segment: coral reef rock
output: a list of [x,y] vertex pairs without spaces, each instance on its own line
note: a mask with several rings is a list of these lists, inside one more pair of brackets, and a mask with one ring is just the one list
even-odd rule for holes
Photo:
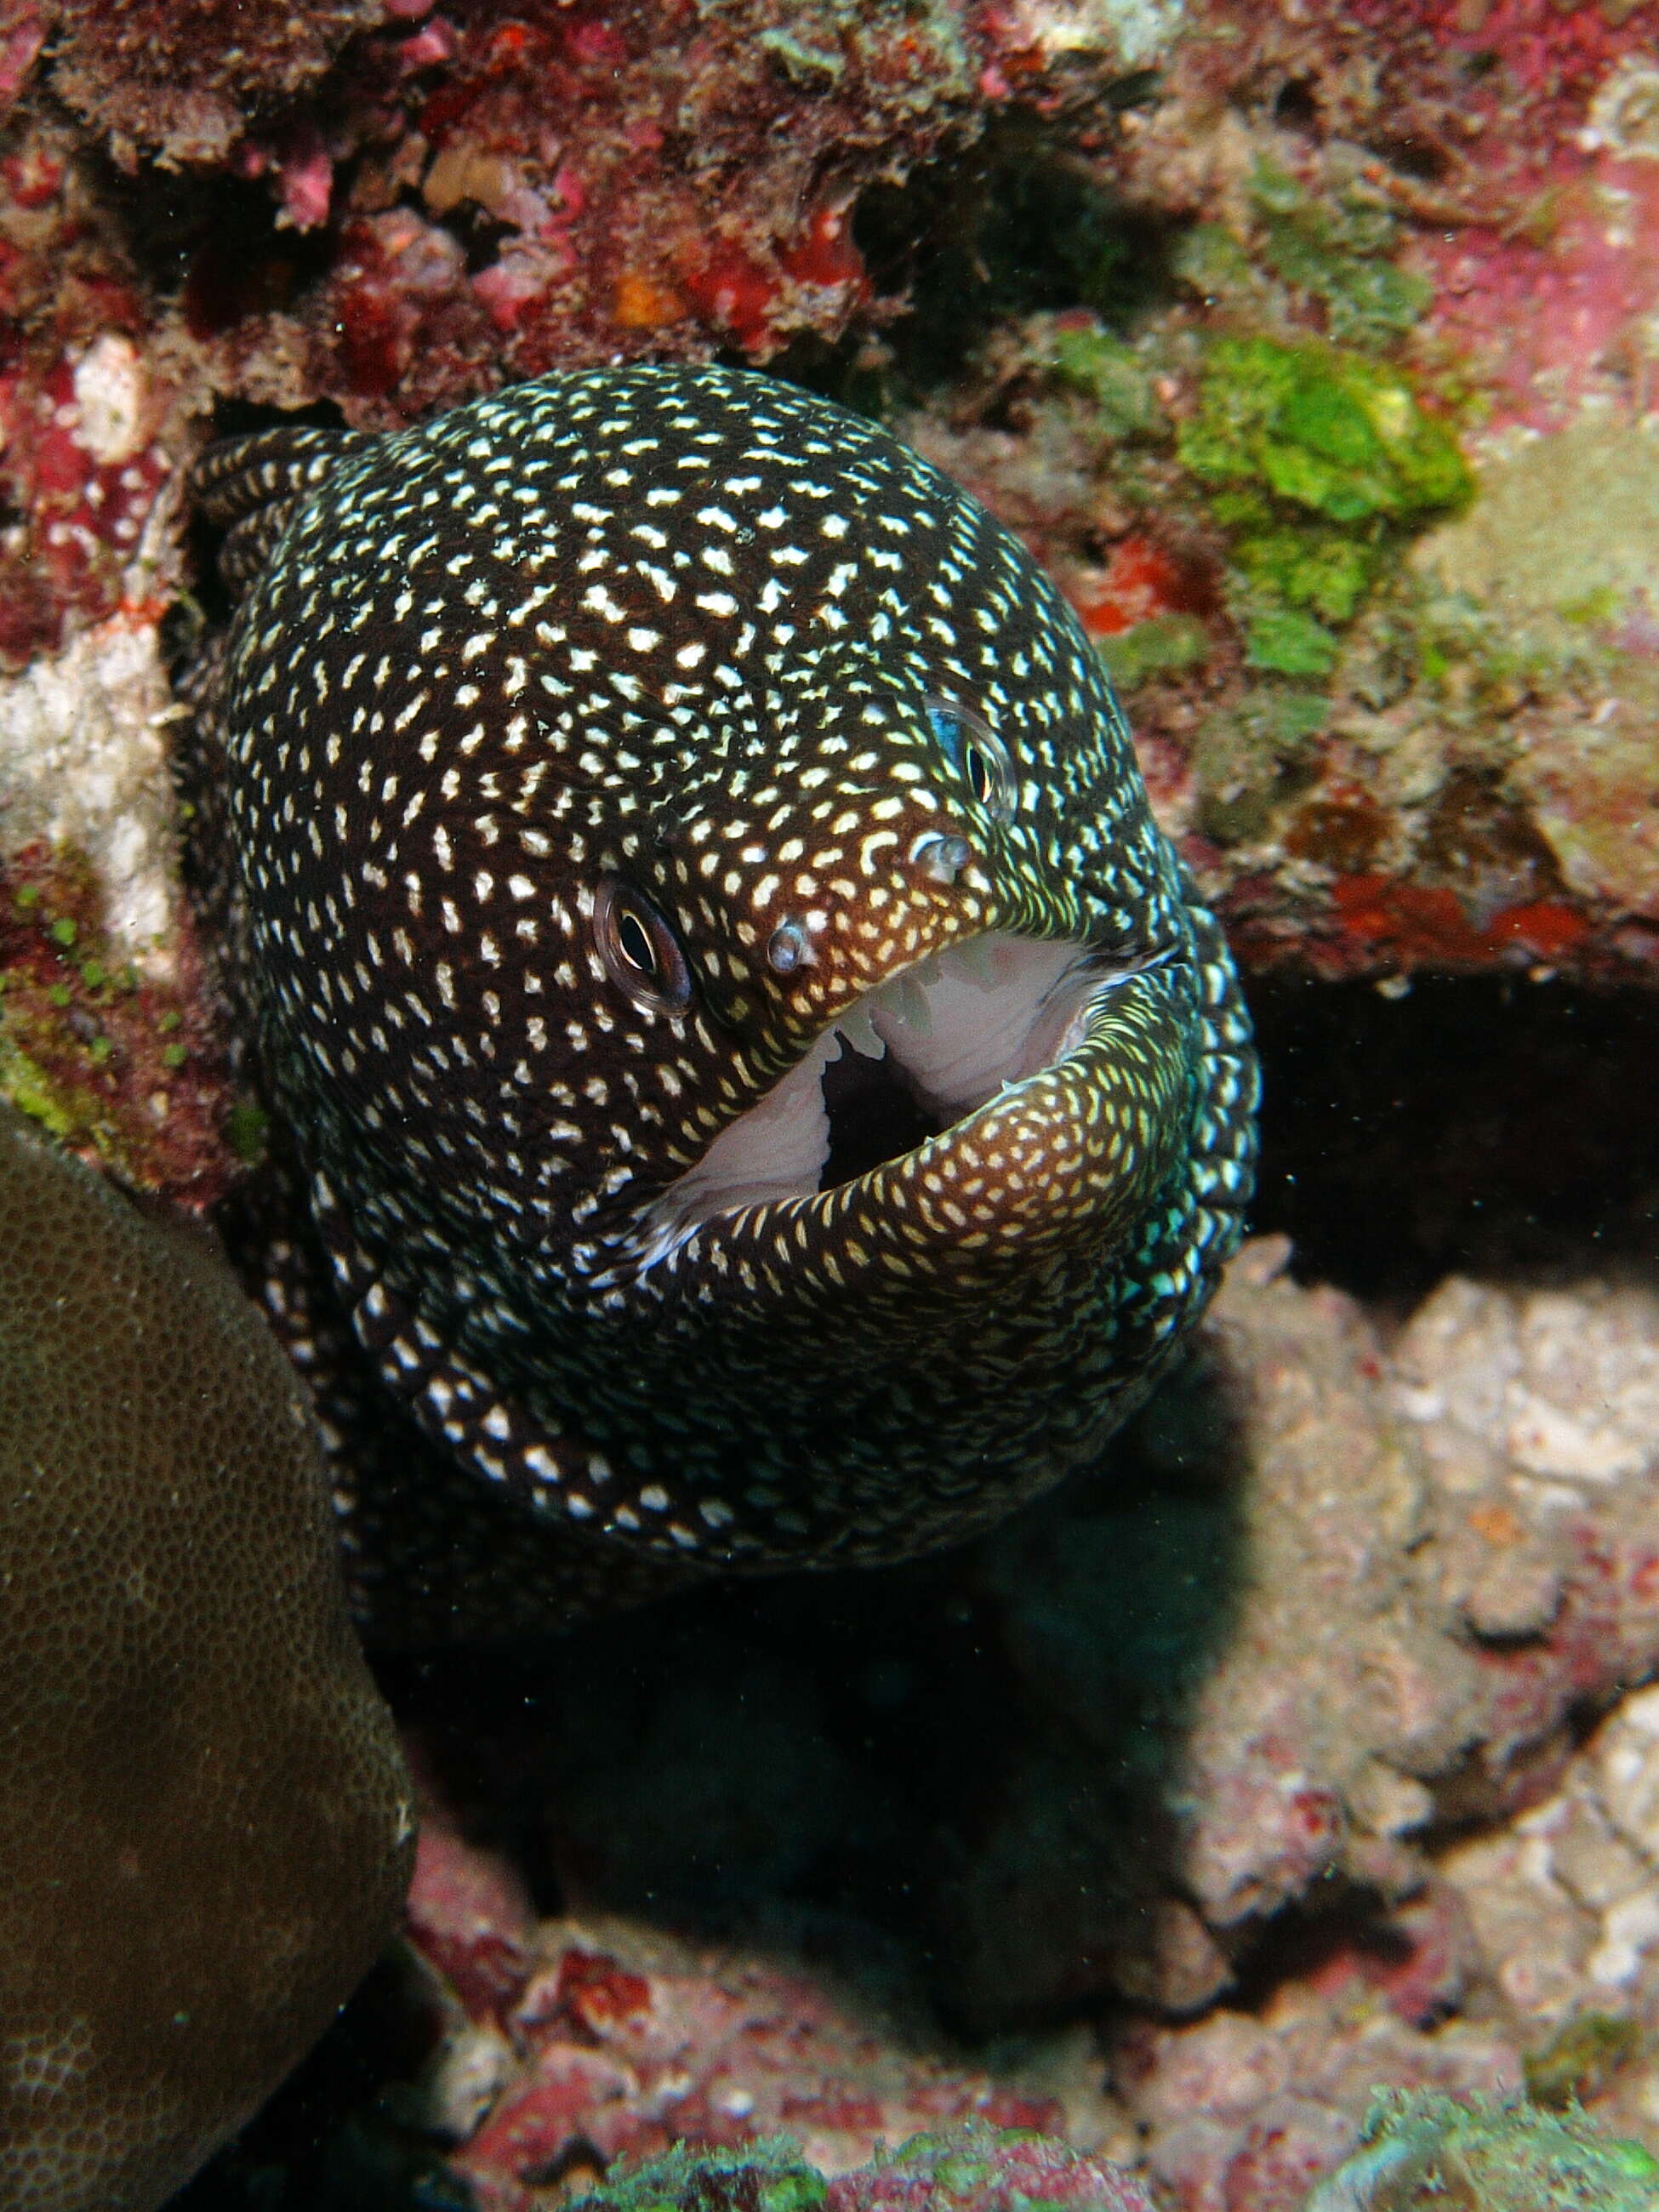
[[[1216,1308],[1209,1356],[1212,1414],[1233,1428],[1169,1438],[1187,1456],[1233,1455],[1234,1483],[1202,1497],[1100,1512],[1083,1491],[1023,1520],[981,1555],[1002,1640],[1053,1740],[1032,1734],[1029,1774],[956,1889],[952,1954],[959,1992],[978,2013],[1064,1990],[1066,1951],[1048,1954],[1035,1931],[1068,1927],[1043,1883],[1066,1878],[1040,1842],[1077,1767],[1057,1751],[1077,1731],[1109,1757],[1127,1745],[1150,1784],[1148,1818],[1172,1886],[1164,1919],[1120,1941],[1119,1987],[1184,2009],[1225,1982],[1225,1962],[1268,1917],[1338,1878],[1400,1898],[1428,1870],[1419,1838],[1445,1820],[1498,1819],[1531,1802],[1568,1753],[1574,1714],[1650,1672],[1659,1656],[1659,1455],[1655,1449],[1659,1304],[1650,1290],[1606,1283],[1516,1293],[1451,1278],[1419,1308],[1389,1352],[1355,1302],[1289,1279],[1284,1243],[1260,1238],[1235,1262]],[[1090,1857],[1097,1874],[1126,1854],[1120,1804],[1100,1799]],[[1171,1595],[1172,1547],[1187,1560],[1191,1613]],[[1123,1559],[1138,1560],[1149,1595],[1124,1592]],[[1188,1378],[1188,1407],[1203,1408],[1202,1372]],[[1192,1933],[1192,1907],[1218,1952]],[[1091,1826],[1079,1802],[1065,1824]]]
[[1659,2161],[1637,2142],[1601,2138],[1580,2118],[1558,2117],[1519,2105],[1465,2105],[1441,2096],[1419,2094],[1382,2099],[1367,2118],[1364,2148],[1310,2197],[1305,2212],[1429,2212],[1455,2206],[1479,2212],[1644,2212],[1659,2201]]
[[918,2135],[872,2164],[830,2179],[814,2168],[788,2136],[756,2142],[730,2154],[678,2151],[607,2178],[603,2187],[579,2201],[592,2212],[654,2212],[657,2207],[674,2207],[676,2212],[926,2212],[947,2204],[955,2212],[1013,2212],[1034,2202],[1076,2212],[1151,2212],[1150,2201],[1132,2177],[1052,2141],[979,2125]]
[[[1634,1280],[1508,1288],[1450,1277],[1387,1336],[1350,1297],[1292,1279],[1282,1240],[1259,1238],[1233,1263],[1197,1355],[1138,1424],[1107,1480],[1077,1483],[965,1553],[868,1584],[762,1592],[583,1632],[535,1681],[532,1717],[479,1727],[474,1695],[455,1702],[473,1811],[539,1793],[567,1917],[537,1924],[511,1869],[441,1817],[428,1827],[412,1914],[416,1944],[453,1994],[434,2104],[460,2171],[513,2208],[524,2176],[579,2154],[646,2155],[675,2136],[792,2129],[837,2171],[908,2129],[983,2112],[1141,2162],[1178,2212],[1287,2212],[1353,2148],[1377,2084],[1492,2098],[1522,2087],[1647,2138],[1658,2110],[1659,1691],[1628,1690],[1659,1662],[1658,1302]],[[930,2004],[965,2026],[1020,2033],[1015,2071],[942,2033]]]
[[887,2011],[803,1965],[723,1946],[690,1943],[620,1918],[535,1923],[509,1871],[490,1854],[463,1843],[438,1812],[425,1819],[410,1901],[410,1936],[444,1990],[449,2032],[425,2081],[424,2106],[430,2125],[461,2142],[453,2159],[484,2212],[529,2212],[532,2177],[573,2165],[654,2156],[681,2138],[736,2148],[756,2136],[790,2130],[816,2165],[842,2174],[865,2160],[873,2145],[971,2121],[1077,2136],[1076,2118],[1092,2144],[1105,2140],[1097,2116],[1068,2113],[1057,2068],[1040,2084],[913,2045]]

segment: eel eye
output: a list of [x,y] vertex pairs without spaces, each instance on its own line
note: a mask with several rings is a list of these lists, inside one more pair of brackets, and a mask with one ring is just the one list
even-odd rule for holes
[[635,887],[613,876],[602,881],[594,902],[593,930],[598,951],[608,977],[638,1005],[672,1015],[684,1011],[691,995],[691,974],[676,934],[654,904]]
[[972,709],[953,701],[933,699],[925,702],[926,711],[935,734],[966,784],[973,799],[998,821],[1012,820],[1018,791],[1013,766],[1008,752],[985,720]]

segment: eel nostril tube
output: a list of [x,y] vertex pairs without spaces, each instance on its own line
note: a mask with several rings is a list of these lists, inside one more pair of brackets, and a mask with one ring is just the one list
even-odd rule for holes
[[812,956],[810,939],[804,925],[793,917],[781,922],[772,933],[767,945],[767,960],[774,972],[786,975],[811,963]]
[[943,886],[951,886],[971,856],[968,842],[961,836],[930,831],[916,840],[910,856],[929,879]]

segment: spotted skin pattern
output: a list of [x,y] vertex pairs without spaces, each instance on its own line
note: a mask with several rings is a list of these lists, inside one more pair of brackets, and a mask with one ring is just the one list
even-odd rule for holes
[[[401,1517],[430,1551],[474,1494],[486,1546],[530,1557],[553,1531],[600,1577],[627,1555],[716,1571],[889,1560],[978,1529],[1091,1455],[1151,1387],[1234,1247],[1252,1182],[1256,1080],[1247,1018],[1224,945],[1150,815],[1125,724],[1096,655],[1053,586],[973,500],[879,428],[787,386],[720,368],[633,368],[542,378],[389,437],[283,428],[212,448],[198,478],[241,598],[213,686],[263,1062],[310,1167],[313,1212],[360,1342],[430,1438],[480,1482],[380,1487],[365,1542]],[[960,1120],[834,1187],[662,1225],[662,1196],[861,999],[911,965],[991,931],[1085,946],[1100,975],[1069,1048]]]

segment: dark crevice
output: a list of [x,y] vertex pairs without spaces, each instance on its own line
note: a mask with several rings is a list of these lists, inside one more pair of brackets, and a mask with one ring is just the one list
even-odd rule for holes
[[956,380],[998,322],[1042,311],[1088,310],[1120,329],[1178,292],[1170,252],[1182,224],[1127,202],[1109,184],[1097,159],[1055,143],[1052,125],[1016,115],[993,127],[966,155],[921,169],[901,186],[873,186],[857,203],[853,229],[877,297],[903,305],[884,334],[881,365],[872,369],[866,335],[858,332],[838,346],[806,339],[771,364],[772,370],[872,414],[912,403]]
[[496,216],[474,200],[463,199],[446,213],[445,226],[462,246],[468,276],[476,275],[497,263],[503,243],[520,235],[520,226]]
[[1371,140],[1370,149],[1400,175],[1417,182],[1431,184],[1443,182],[1452,165],[1447,153],[1431,141],[1419,137],[1383,137]]
[[98,171],[101,199],[108,219],[118,231],[142,289],[149,296],[179,301],[191,331],[202,337],[228,330],[244,316],[289,309],[327,270],[336,251],[337,235],[330,227],[305,231],[279,226],[277,205],[269,178],[241,178],[217,170],[169,169],[152,163],[127,176],[106,155]]
[[1659,1249],[1659,1150],[1653,1139],[1652,1071],[1659,1063],[1659,995],[1514,980],[1419,978],[1404,997],[1385,998],[1372,986],[1278,978],[1255,981],[1250,990],[1264,1062],[1263,1159],[1253,1226],[1292,1237],[1297,1274],[1396,1305],[1413,1304],[1447,1273],[1560,1274],[1652,1260]]
[[468,2212],[471,2196],[441,2166],[435,2140],[398,2119],[414,2103],[413,2084],[439,2048],[447,2028],[432,1981],[410,1954],[398,1947],[387,1953],[350,1999],[327,2033],[233,2143],[169,2202],[168,2212]]

